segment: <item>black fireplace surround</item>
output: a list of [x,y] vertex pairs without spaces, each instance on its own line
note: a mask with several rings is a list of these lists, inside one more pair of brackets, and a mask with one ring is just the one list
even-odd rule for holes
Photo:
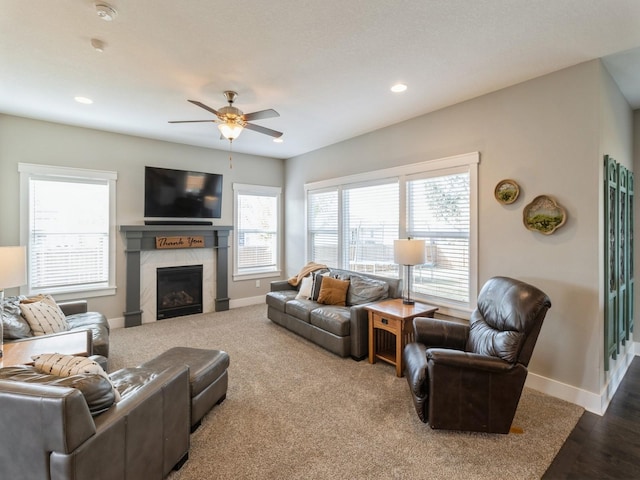
[[157,287],[156,291],[157,301],[157,320],[199,313],[203,313],[203,265],[190,265],[186,266],[180,266],[157,268]]
[[204,248],[213,248],[215,256],[215,292],[214,305],[215,311],[224,311],[229,309],[228,284],[228,241],[232,226],[176,225],[121,225],[119,229],[124,238],[126,258],[126,308],[124,315],[126,328],[142,324],[142,312],[140,306],[140,255],[141,251],[156,249],[156,236],[183,236],[195,235],[204,237]]

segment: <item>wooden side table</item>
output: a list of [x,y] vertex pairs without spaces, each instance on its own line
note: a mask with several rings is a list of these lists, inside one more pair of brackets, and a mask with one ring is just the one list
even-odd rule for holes
[[418,302],[413,305],[404,305],[401,298],[387,300],[369,305],[365,307],[368,311],[369,325],[369,363],[374,364],[377,358],[396,366],[396,375],[399,377],[403,376],[402,357],[403,349],[406,344],[413,340],[413,332],[410,321],[416,317],[433,317],[438,307]]

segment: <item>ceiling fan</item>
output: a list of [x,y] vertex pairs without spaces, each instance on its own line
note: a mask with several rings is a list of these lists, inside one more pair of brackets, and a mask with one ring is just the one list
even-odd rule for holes
[[192,100],[188,101],[216,115],[217,119],[213,120],[168,121],[171,123],[186,123],[209,122],[217,123],[222,136],[231,142],[238,137],[244,128],[251,130],[277,138],[281,137],[283,133],[264,127],[250,123],[250,121],[275,117],[279,117],[279,113],[272,109],[268,109],[245,114],[233,105],[238,93],[234,91],[225,91],[224,95],[229,105],[216,110],[198,101]]

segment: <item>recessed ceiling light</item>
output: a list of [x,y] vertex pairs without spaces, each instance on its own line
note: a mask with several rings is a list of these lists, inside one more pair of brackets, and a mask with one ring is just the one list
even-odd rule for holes
[[274,138],[273,142],[278,143],[283,143],[284,140],[280,137],[278,138]]
[[399,93],[403,92],[407,90],[407,85],[401,83],[397,83],[399,84],[396,84],[391,87],[391,91],[395,93]]
[[81,96],[76,96],[74,98],[76,102],[84,104],[92,104],[93,102],[93,100],[89,98]]

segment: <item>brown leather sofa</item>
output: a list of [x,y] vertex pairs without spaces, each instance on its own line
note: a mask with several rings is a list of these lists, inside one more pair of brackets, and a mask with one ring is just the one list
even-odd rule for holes
[[51,379],[28,366],[0,368],[0,479],[23,479],[80,480],[163,479],[174,468],[179,468],[188,457],[190,426],[189,372],[187,365],[177,365],[162,370],[140,367],[120,369],[109,376],[123,398],[117,403],[104,406],[109,394],[114,395],[112,385],[100,375],[84,374],[79,376]]
[[477,307],[472,314],[469,325],[427,318],[414,318],[415,341],[406,345],[404,351],[405,373],[416,411],[420,419],[435,429],[461,430],[500,433],[508,433],[516,411],[528,371],[527,367],[547,311],[552,305],[545,293],[533,286],[508,277],[494,277],[486,282],[479,295]]

